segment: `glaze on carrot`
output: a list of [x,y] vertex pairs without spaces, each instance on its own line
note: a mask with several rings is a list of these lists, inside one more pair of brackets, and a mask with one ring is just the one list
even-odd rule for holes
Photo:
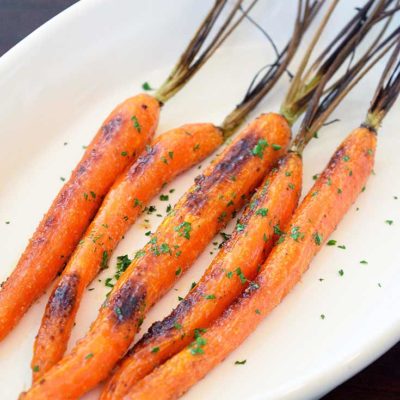
[[109,257],[127,230],[135,221],[149,201],[158,193],[165,184],[182,172],[201,161],[222,144],[222,132],[213,125],[205,123],[201,124],[187,124],[158,136],[132,166],[118,178],[105,198],[100,209],[76,249],[58,281],[49,299],[35,343],[32,364],[34,381],[61,359],[65,351],[84,290],[102,268],[106,268]]
[[103,198],[117,177],[140,153],[151,139],[157,126],[160,107],[158,101],[149,95],[141,94],[128,99],[116,107],[104,122],[66,183],[60,191],[38,227],[10,277],[2,284],[0,292],[0,340],[4,338],[17,323],[31,305],[46,289],[66,263],[85,230],[98,209]]
[[195,330],[199,328],[207,328],[248,285],[255,277],[260,266],[272,248],[277,231],[287,224],[296,206],[301,192],[302,164],[299,155],[289,152],[266,177],[257,192],[250,201],[232,236],[224,245],[210,265],[199,282],[180,303],[176,309],[162,321],[152,325],[148,332],[132,349],[113,375],[102,392],[101,400],[118,399],[123,397],[135,383],[151,372],[156,367],[181,350],[192,341]]
[[337,150],[326,168],[302,202],[285,230],[284,234],[267,259],[255,281],[245,291],[206,332],[197,332],[197,338],[192,337],[193,343],[137,383],[125,397],[112,397],[118,399],[153,400],[151,399],[165,400],[176,399],[202,378],[225,358],[246,339],[262,320],[281,302],[284,297],[299,280],[308,267],[310,262],[343,217],[360,192],[372,170],[376,143],[375,133],[366,128],[358,128],[350,134]]
[[173,284],[185,270],[189,268],[215,234],[227,223],[236,209],[240,208],[249,194],[255,189],[265,174],[286,149],[290,138],[290,128],[284,118],[278,114],[269,113],[261,116],[247,126],[201,175],[196,178],[194,186],[178,201],[173,210],[164,220],[146,246],[137,252],[134,260],[119,280],[104,304],[86,336],[79,341],[68,355],[46,373],[21,398],[28,399],[49,398],[66,399],[79,397],[107,377],[116,362],[124,355],[132,341],[147,311]]

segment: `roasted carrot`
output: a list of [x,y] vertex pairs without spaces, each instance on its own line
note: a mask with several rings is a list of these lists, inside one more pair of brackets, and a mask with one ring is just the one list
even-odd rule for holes
[[149,373],[157,366],[189,344],[192,340],[195,329],[200,327],[205,328],[222,313],[225,308],[245,289],[249,281],[253,280],[257,273],[257,269],[262,263],[271,249],[279,227],[286,226],[297,204],[301,190],[302,167],[298,154],[290,153],[267,175],[259,189],[250,202],[232,235],[212,262],[199,282],[172,313],[161,322],[155,323],[148,332],[134,347],[107,385],[101,396],[102,400],[117,398],[122,398],[132,385]]
[[226,0],[216,0],[214,4],[165,82],[153,96],[143,94],[128,99],[114,109],[102,126],[67,182],[59,193],[35,232],[12,274],[1,286],[0,295],[0,340],[6,336],[36,299],[42,294],[66,263],[99,207],[104,196],[118,176],[130,164],[134,161],[154,134],[158,121],[160,107],[183,87],[205,63],[241,21],[258,0],[253,0],[237,20],[232,21],[241,7],[243,0],[237,0],[227,16],[223,18],[223,23],[214,36],[210,44],[204,46],[205,41],[226,5]]
[[136,384],[125,397],[114,396],[113,399],[158,400],[176,399],[203,377],[241,343],[287,294],[307,269],[310,262],[340,221],[363,187],[372,169],[376,142],[376,135],[367,128],[358,128],[340,146],[324,171],[296,211],[279,243],[275,246],[256,279],[246,290],[205,333],[198,332],[191,345],[180,352]]
[[[163,183],[212,152],[222,141],[222,134],[225,140],[233,133],[247,115],[271,88],[285,70],[305,30],[320,7],[320,3],[314,2],[305,8],[304,15],[296,21],[295,34],[286,49],[279,55],[276,63],[265,73],[266,83],[261,82],[253,89],[247,91],[245,98],[226,118],[220,129],[208,124],[196,124],[191,138],[187,137],[190,132],[190,125],[183,127],[178,135],[170,132],[171,138],[167,139],[168,134],[163,135],[163,140],[156,143],[157,148],[163,143],[165,151],[154,156],[144,155],[145,166],[141,158],[136,164],[140,165],[140,174],[135,173],[134,180],[130,171],[125,174],[130,178],[120,178],[104,201],[103,205],[65,271],[58,281],[47,306],[35,344],[32,366],[34,380],[37,379],[61,358],[65,350],[82,294],[83,289],[95,275],[107,259],[126,230],[134,221],[140,209],[160,188]],[[162,99],[168,97],[170,82],[160,89]],[[58,304],[63,304],[63,310],[59,311]],[[179,155],[182,161],[172,160]],[[167,141],[172,141],[174,145],[167,145]],[[139,167],[135,165],[131,168],[135,171]],[[68,301],[59,297],[68,296]]]
[[4,338],[20,319],[33,302],[41,295],[65,264],[100,205],[103,198],[116,178],[139,154],[154,134],[158,122],[159,112],[159,102],[151,96],[142,94],[126,100],[114,109],[105,121],[87,149],[83,157],[45,215],[11,275],[2,285],[0,292],[0,339]]
[[286,148],[290,138],[290,127],[281,115],[270,113],[261,116],[247,126],[201,175],[196,178],[194,186],[178,201],[173,210],[163,221],[146,246],[137,252],[134,260],[119,280],[104,304],[86,336],[79,341],[69,354],[42,376],[22,398],[30,399],[47,398],[77,398],[106,377],[114,365],[127,350],[135,335],[147,310],[171,287],[180,274],[184,272],[194,261],[212,238],[231,218],[233,212],[241,206],[246,198],[260,182],[265,174]]
[[109,256],[127,230],[137,218],[145,204],[160,191],[164,184],[172,180],[176,175],[202,160],[222,143],[222,134],[213,124],[190,124],[167,132],[157,137],[142,156],[116,181],[105,198],[99,211],[72,256],[50,297],[35,344],[32,368],[35,379],[39,377],[59,360],[63,356],[84,289],[96,275],[100,269],[106,267]]

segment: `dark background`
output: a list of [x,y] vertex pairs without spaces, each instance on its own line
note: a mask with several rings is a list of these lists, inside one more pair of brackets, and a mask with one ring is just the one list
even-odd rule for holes
[[[360,373],[334,390],[322,399],[325,400],[400,400],[400,342],[383,356],[370,366]],[[76,3],[76,0],[0,0],[0,56],[21,40],[35,29],[54,16],[72,4]]]

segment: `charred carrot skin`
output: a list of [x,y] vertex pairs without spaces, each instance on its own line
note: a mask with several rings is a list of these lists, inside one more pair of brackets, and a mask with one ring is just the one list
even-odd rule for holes
[[[78,342],[71,352],[45,374],[20,398],[29,399],[56,398],[61,400],[78,397],[106,378],[117,361],[123,356],[133,339],[147,311],[171,286],[199,255],[218,230],[226,224],[233,212],[243,204],[244,200],[261,181],[264,175],[277,160],[286,148],[290,139],[290,127],[282,116],[270,113],[259,117],[240,133],[236,138],[216,159],[204,173],[195,179],[195,184],[181,199],[160,226],[147,245],[135,255],[135,259],[118,281],[86,336]],[[275,149],[270,144],[276,144]]]
[[277,230],[286,225],[297,205],[301,190],[302,176],[302,161],[296,153],[288,153],[266,177],[256,194],[252,198],[230,239],[222,248],[199,282],[172,313],[162,321],[154,324],[149,331],[134,347],[123,361],[102,392],[101,399],[105,400],[122,398],[134,384],[166,360],[181,350],[192,341],[195,329],[208,327],[247,286],[249,282],[256,276],[258,268],[271,250]]
[[139,154],[154,134],[158,122],[159,104],[157,100],[150,96],[143,94],[128,99],[115,108],[103,124],[86,151],[83,157],[73,172],[70,179],[62,188],[28,244],[15,269],[0,290],[0,339],[5,337],[32,304],[45,290],[65,264],[100,205],[103,197],[117,177]]
[[156,398],[159,400],[176,399],[203,377],[241,343],[256,327],[261,321],[283,298],[298,281],[303,273],[307,270],[309,263],[335,228],[360,192],[372,169],[376,144],[376,135],[366,128],[358,128],[350,134],[337,150],[327,167],[294,214],[284,236],[273,249],[256,280],[247,289],[202,336],[204,354],[193,355],[191,348],[186,348],[136,384],[124,399],[147,400]]
[[170,181],[180,173],[201,161],[222,144],[222,133],[216,126],[206,123],[188,124],[159,135],[130,168],[117,179],[104,200],[101,207],[72,256],[49,299],[35,343],[32,362],[33,380],[37,379],[63,357],[84,290],[101,268],[105,268],[112,252],[128,229],[133,224],[148,201],[160,191],[164,184]]

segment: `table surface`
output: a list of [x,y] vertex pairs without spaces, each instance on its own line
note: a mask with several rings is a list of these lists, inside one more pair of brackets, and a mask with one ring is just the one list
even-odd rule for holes
[[[354,400],[400,400],[400,343],[399,343],[371,365],[361,372],[323,397],[323,400],[341,400],[345,399]],[[38,27],[57,14],[78,0],[0,0],[0,56]]]

